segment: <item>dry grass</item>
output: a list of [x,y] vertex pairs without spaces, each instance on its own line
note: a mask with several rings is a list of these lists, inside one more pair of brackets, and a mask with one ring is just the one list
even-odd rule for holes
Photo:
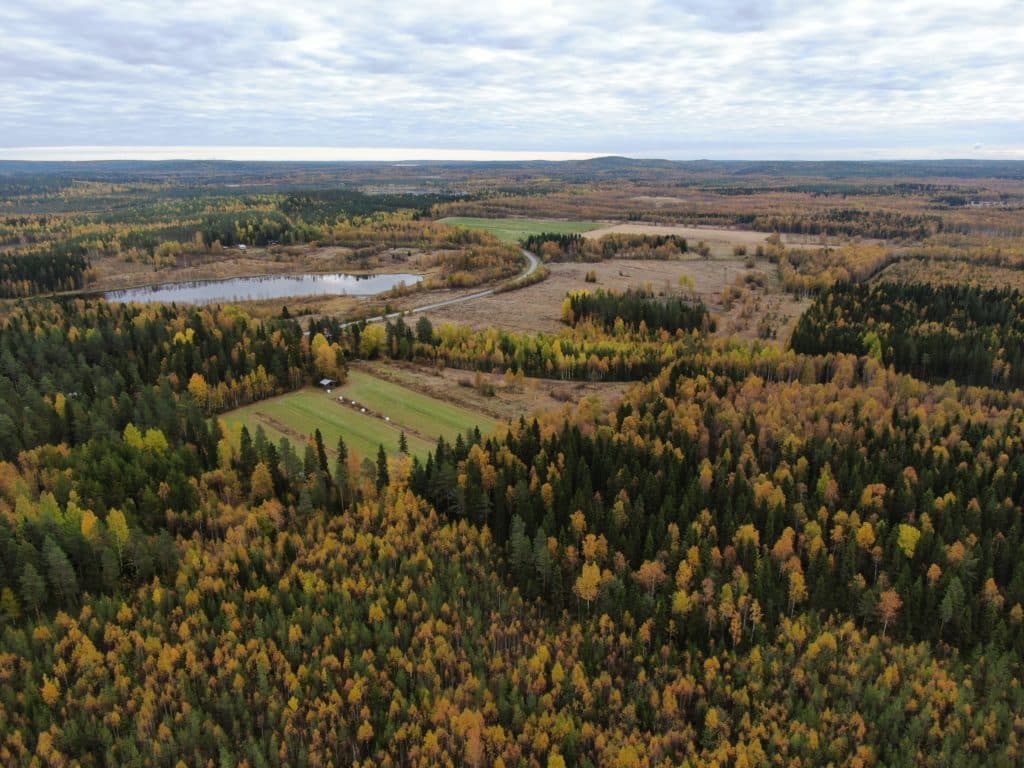
[[[621,179],[606,183],[568,185],[558,191],[533,194],[510,194],[441,204],[435,207],[436,216],[506,217],[510,216],[619,221],[626,219],[654,223],[720,227],[739,217],[769,219],[773,217],[827,218],[830,211],[837,208],[860,211],[883,211],[903,215],[930,215],[938,212],[946,221],[946,232],[966,227],[977,233],[997,233],[1018,238],[1024,231],[1018,201],[1022,193],[1021,182],[1016,179],[903,179],[899,182],[921,181],[925,185],[951,185],[968,197],[989,201],[993,205],[936,208],[934,189],[917,194],[892,194],[893,179],[803,179],[818,189],[797,190],[801,183],[794,177],[783,183],[791,189],[780,189],[773,180],[771,188],[759,189],[757,179],[731,179],[727,191],[691,184],[694,179],[688,175],[683,188],[667,179],[642,183]],[[848,239],[854,239],[859,231],[855,227]],[[1005,204],[994,204],[1004,198],[1012,202]],[[744,188],[744,194],[730,194],[740,188]],[[854,194],[847,194],[846,186],[852,187]]]
[[[685,237],[692,249],[701,239],[710,247],[712,256],[717,258],[733,256],[733,247],[742,246],[752,252],[757,246],[766,244],[770,233],[747,230],[722,228],[626,223],[595,229],[584,233],[584,237],[596,239],[608,234],[619,233],[623,234],[664,235],[675,235]],[[789,247],[808,247],[821,245],[824,240],[819,236],[783,234],[780,239]],[[663,198],[671,201],[676,198]]]
[[487,397],[468,384],[474,379],[474,373],[451,368],[437,369],[426,366],[394,361],[383,362],[363,362],[354,364],[353,369],[367,372],[374,376],[471,411],[484,414],[502,422],[517,420],[521,416],[531,417],[567,405],[594,398],[605,409],[612,408],[632,385],[628,383],[563,382],[536,378],[526,378],[522,392],[506,386],[503,376],[498,374],[484,375],[483,379],[495,388],[495,396]]
[[[270,299],[266,300],[245,302],[245,311],[252,316],[261,319],[280,315],[283,307],[287,307],[290,316],[297,319],[326,315],[341,317],[347,317],[366,314],[368,310],[381,304],[380,300],[372,297],[357,297],[344,295],[332,296],[321,295]],[[375,310],[369,314],[376,314]]]
[[440,223],[488,232],[503,242],[514,244],[531,235],[548,234],[563,234],[580,233],[601,227],[602,223],[587,221],[570,221],[543,219],[514,218],[492,218],[453,217],[440,220]]
[[[665,261],[613,260],[596,263],[554,263],[548,265],[551,275],[547,280],[527,288],[448,307],[429,313],[430,318],[435,324],[450,321],[480,329],[498,327],[512,331],[556,333],[565,327],[561,319],[561,305],[568,291],[599,288],[621,292],[628,288],[648,288],[660,294],[690,292],[679,287],[680,277],[685,276],[693,281],[692,291],[708,306],[718,323],[718,334],[752,338],[758,336],[762,320],[767,319],[776,330],[776,340],[783,344],[787,342],[793,326],[809,302],[795,300],[781,289],[775,264],[758,260],[752,269],[747,269],[742,259],[726,259]],[[763,285],[747,285],[737,297],[730,299],[725,290],[737,282],[744,282],[748,275],[761,281]],[[584,279],[590,270],[596,273],[597,283],[589,283]]]

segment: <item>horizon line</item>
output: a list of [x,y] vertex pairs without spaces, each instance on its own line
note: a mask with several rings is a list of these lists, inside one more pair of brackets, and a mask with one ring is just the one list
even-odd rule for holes
[[974,157],[937,152],[915,155],[875,149],[866,149],[806,156],[787,156],[787,152],[752,156],[742,152],[726,155],[718,153],[681,157],[679,152],[657,150],[650,153],[630,153],[605,151],[511,150],[375,147],[200,145],[68,145],[58,146],[0,147],[0,162],[95,162],[126,161],[159,162],[163,161],[294,162],[516,162],[542,161],[553,162],[618,157],[636,160],[682,162],[929,162],[975,161],[1024,162],[1024,149],[1002,148]]

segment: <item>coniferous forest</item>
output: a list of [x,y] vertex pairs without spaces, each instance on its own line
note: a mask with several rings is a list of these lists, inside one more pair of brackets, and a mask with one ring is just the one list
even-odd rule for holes
[[1024,382],[1024,314],[1024,296],[1015,288],[984,288],[974,285],[897,284],[884,282],[872,286],[838,285],[818,299],[798,323],[792,339],[793,349],[810,354],[837,352],[873,355],[884,363],[924,379],[940,380],[953,379],[962,384],[1020,387]]
[[[502,167],[247,168],[184,165],[170,170],[94,167],[90,191],[55,168],[4,175],[9,251],[0,260],[0,765],[9,766],[736,766],[1015,766],[1024,763],[1024,416],[1019,241],[988,234],[1013,216],[939,208],[926,170],[908,188],[873,166],[837,179],[793,166],[786,178],[715,169],[721,215],[740,216],[733,185],[742,185],[760,252],[751,264],[739,240],[694,254],[680,234],[527,235],[517,245],[440,220],[447,215],[562,203],[601,215],[619,185],[659,184],[660,164],[634,175],[609,165],[523,167],[513,184]],[[441,276],[422,291],[368,298],[351,314],[222,301],[200,304],[118,303],[82,290],[85,273],[111,260],[177,277],[191,258],[226,264],[234,236],[268,264],[324,256]],[[325,415],[351,378],[378,376],[378,386],[411,372],[498,425],[435,438],[419,453],[402,440],[360,456],[351,433],[328,439]],[[322,397],[305,431],[270,420],[234,426],[233,413],[298,395]],[[759,230],[784,217],[792,230],[899,237],[901,243],[792,243]],[[783,303],[796,309],[775,339],[755,338],[732,327],[736,313],[780,313]],[[363,193],[344,186],[386,186],[415,172],[440,185],[427,194]],[[490,312],[550,317],[550,329],[473,319],[474,301]],[[148,232],[177,266],[157,267],[144,248],[124,248],[130,231]],[[889,265],[932,258],[933,282],[894,278]],[[681,166],[670,180],[712,195],[711,172]],[[551,271],[523,287],[521,247],[546,259]],[[825,213],[815,204],[823,189],[848,196],[857,214]],[[986,183],[1005,192],[1011,163],[1001,177],[960,179],[963,195]],[[116,217],[109,201],[136,195],[139,205]],[[470,289],[442,307],[459,284],[503,288],[492,295]],[[76,252],[69,244],[86,229],[105,234]],[[653,216],[641,198],[623,220]],[[1002,285],[969,282],[950,263]],[[643,269],[678,270],[656,283]],[[302,252],[274,249],[301,238]],[[526,402],[513,417],[498,406]]]

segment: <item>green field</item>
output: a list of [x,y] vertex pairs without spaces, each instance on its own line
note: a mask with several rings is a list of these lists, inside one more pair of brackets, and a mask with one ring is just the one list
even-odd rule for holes
[[447,441],[476,427],[486,434],[498,424],[494,419],[441,401],[360,371],[350,371],[347,382],[336,392],[378,413],[385,414],[408,431],[431,437],[432,443],[439,436],[444,436]]
[[526,236],[545,233],[558,234],[569,234],[586,232],[609,225],[590,221],[573,221],[518,218],[494,218],[448,217],[439,221],[450,225],[482,230],[489,232],[505,242],[517,243]]
[[[341,434],[347,446],[363,458],[374,458],[381,443],[389,453],[397,452],[400,432],[405,431],[411,454],[422,458],[435,447],[437,436],[453,441],[457,435],[478,426],[483,433],[497,425],[494,420],[354,370],[346,384],[330,393],[310,388],[249,405],[224,414],[222,418],[231,430],[239,429],[244,423],[252,433],[260,425],[274,442],[285,436],[294,444],[300,444],[319,427],[326,446],[333,451]],[[352,406],[351,400],[357,401],[359,406]],[[360,412],[363,406],[369,413]],[[338,401],[343,396],[347,402]]]

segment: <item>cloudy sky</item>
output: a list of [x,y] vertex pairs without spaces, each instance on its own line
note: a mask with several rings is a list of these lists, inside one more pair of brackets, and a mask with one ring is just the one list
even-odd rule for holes
[[1024,2],[1020,0],[912,0],[801,2],[787,0],[579,2],[404,0],[357,3],[296,0],[95,2],[21,0],[0,5],[0,157],[139,155],[321,157],[332,148],[377,148],[377,156],[449,157],[500,152],[553,157],[573,153],[685,158],[1024,157]]

